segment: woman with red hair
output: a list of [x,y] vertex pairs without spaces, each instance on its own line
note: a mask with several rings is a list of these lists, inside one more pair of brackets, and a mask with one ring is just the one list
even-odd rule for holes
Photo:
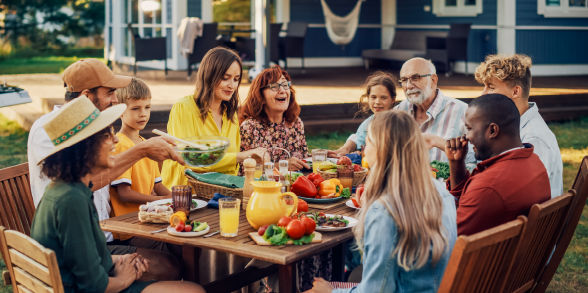
[[291,79],[288,73],[277,65],[264,70],[254,79],[250,87],[248,95],[244,104],[241,108],[239,114],[241,142],[241,152],[261,147],[270,150],[270,155],[273,163],[283,159],[288,159],[288,155],[284,152],[274,148],[278,146],[285,149],[290,153],[289,166],[290,170],[297,170],[310,167],[302,160],[309,155],[305,138],[303,123],[299,117],[300,107],[295,100],[295,92],[291,85]]

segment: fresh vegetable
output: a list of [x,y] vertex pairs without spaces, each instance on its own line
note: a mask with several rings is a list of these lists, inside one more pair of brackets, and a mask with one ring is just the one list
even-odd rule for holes
[[319,188],[320,183],[324,181],[324,178],[318,173],[312,173],[308,175],[307,174],[308,179],[314,184],[317,189]]
[[285,227],[289,224],[292,219],[293,218],[291,218],[287,216],[284,216],[280,218],[277,224],[280,227]]
[[354,172],[358,172],[363,171],[363,168],[358,164],[353,164],[353,168]]
[[306,197],[315,197],[317,193],[317,189],[315,186],[307,177],[303,176],[299,176],[296,180],[291,187],[291,191],[295,193],[296,195]]
[[297,211],[300,212],[308,212],[308,203],[305,201],[301,199],[298,199],[298,204]]
[[269,225],[264,233],[263,238],[268,242],[273,245],[283,245],[287,243],[289,239],[285,228],[276,226],[277,225],[272,224],[270,225]]
[[363,193],[365,188],[364,184],[360,184],[357,188],[356,193],[357,200],[359,201]]
[[337,162],[337,165],[346,165],[351,166],[352,164],[352,162],[350,158],[346,156],[342,156],[342,158],[341,156]]
[[343,189],[343,187],[340,182],[338,178],[333,178],[324,181],[320,183],[319,189],[319,193],[318,193],[321,198],[333,198],[338,197],[340,196]]
[[191,232],[192,230],[192,226],[190,225],[185,225],[184,228],[184,230],[182,231],[187,232]]
[[292,219],[288,224],[286,228],[287,233],[290,238],[294,239],[298,239],[302,237],[305,233],[305,227],[300,220],[296,219]]
[[358,201],[354,198],[351,199],[353,204],[356,208],[360,208],[361,207]]
[[178,232],[180,232],[184,231],[185,226],[184,222],[180,222],[175,226],[175,230]]
[[172,227],[176,227],[180,222],[183,223],[184,223],[187,221],[187,217],[185,212],[181,211],[179,211],[171,215],[170,218],[170,224]]
[[305,235],[303,236],[299,239],[294,239],[292,240],[294,245],[301,245],[311,243],[314,237],[314,234],[309,234],[311,235]]
[[316,213],[307,213],[307,216],[315,221],[317,226],[338,227],[346,227],[349,223],[348,219],[347,221],[343,216],[337,215],[339,216],[334,216],[328,217],[324,214],[314,212]]
[[313,233],[315,230],[316,226],[316,222],[312,219],[305,216],[303,218],[302,216],[300,220],[304,226],[305,230],[305,235],[309,235]]
[[334,163],[329,161],[322,161],[324,162],[320,162],[318,166],[318,170],[323,171],[332,170],[332,169],[336,170],[337,168],[337,164]]
[[343,190],[341,192],[340,196],[343,198],[350,198],[351,196],[351,192],[349,188],[347,187],[348,188],[343,188]]
[[267,225],[263,225],[258,229],[258,233],[261,237],[262,236],[266,233],[265,232],[269,226],[270,225],[265,224]]
[[364,155],[362,158],[362,160],[361,164],[363,168],[365,168],[369,169],[369,165]]
[[208,229],[208,224],[205,222],[196,222],[196,221],[192,223],[193,228],[192,231],[197,232],[199,232],[205,230],[207,227]]
[[450,174],[449,167],[448,163],[444,162],[436,161],[436,160],[430,163],[431,167],[437,170],[436,174],[436,178],[441,178],[445,179],[449,178]]
[[187,147],[179,151],[187,164],[191,166],[206,166],[211,165],[215,163],[223,157],[225,149],[224,146],[221,150],[203,151],[191,147]]

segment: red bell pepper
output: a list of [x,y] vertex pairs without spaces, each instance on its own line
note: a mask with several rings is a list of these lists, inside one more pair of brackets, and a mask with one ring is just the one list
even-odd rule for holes
[[307,174],[308,179],[314,184],[317,189],[319,188],[321,182],[325,181],[319,173],[312,173],[308,175]]
[[309,179],[304,176],[299,176],[292,185],[291,187],[291,191],[295,193],[298,196],[314,198],[316,196],[318,192],[314,184]]

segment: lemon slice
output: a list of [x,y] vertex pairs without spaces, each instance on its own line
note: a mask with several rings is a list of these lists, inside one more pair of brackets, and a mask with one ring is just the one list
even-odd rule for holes
[[170,224],[172,227],[176,227],[177,224],[181,222],[186,222],[187,218],[186,214],[182,211],[179,211],[170,216]]

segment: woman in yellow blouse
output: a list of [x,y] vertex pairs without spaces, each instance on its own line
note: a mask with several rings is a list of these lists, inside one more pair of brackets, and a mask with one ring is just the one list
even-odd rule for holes
[[[224,157],[216,164],[208,167],[192,168],[195,172],[217,172],[236,175],[238,170],[237,165],[249,156],[261,160],[266,152],[265,148],[258,148],[243,152],[239,152],[240,148],[240,134],[237,114],[238,100],[238,88],[241,82],[242,64],[239,56],[229,49],[219,47],[209,50],[202,60],[196,76],[196,89],[194,95],[185,97],[172,106],[167,127],[168,133],[179,138],[185,138],[195,136],[222,136],[231,140]],[[172,160],[166,160],[163,164],[162,172],[163,184],[169,188],[175,185],[187,185],[187,179],[184,173],[185,167]]]

